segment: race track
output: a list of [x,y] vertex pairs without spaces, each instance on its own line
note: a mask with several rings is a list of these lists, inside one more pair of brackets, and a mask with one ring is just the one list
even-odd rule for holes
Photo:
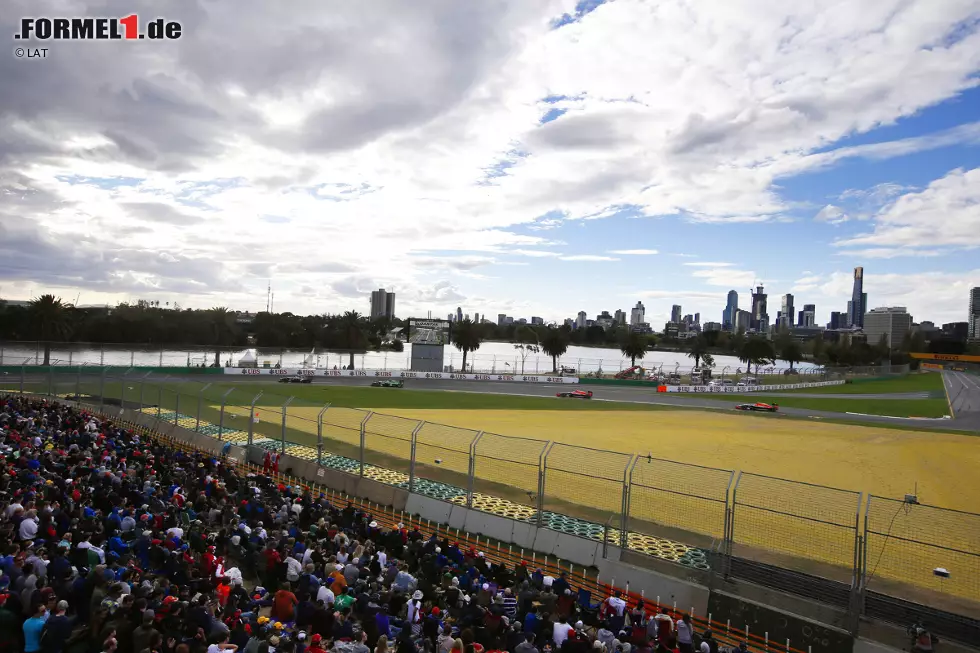
[[[905,427],[925,430],[932,429],[980,432],[980,385],[975,385],[980,379],[957,373],[943,372],[948,391],[951,381],[958,388],[956,392],[962,411],[954,403],[955,419],[902,418],[786,407],[780,407],[779,413],[800,417],[878,424],[899,424]],[[591,401],[610,401],[733,411],[734,402],[730,399],[674,394],[656,393],[652,389],[616,386],[586,386],[596,394]],[[478,381],[408,380],[404,387],[417,390],[529,396],[553,397],[559,388],[554,385]],[[313,379],[316,385],[370,386],[372,378],[327,377]],[[230,375],[219,382],[239,384],[269,383],[268,377]],[[200,382],[202,377],[168,377],[167,382]],[[857,397],[878,398],[895,398],[897,395],[857,395]],[[947,373],[970,378],[946,380]],[[909,393],[905,398],[920,398],[921,393]],[[283,383],[283,394],[288,394],[288,385]],[[575,399],[559,399],[555,401],[583,401]],[[777,395],[767,393],[766,398]],[[819,395],[821,399],[830,395]]]
[[949,371],[942,371],[944,384],[951,408],[954,414],[955,422],[971,425],[973,430],[980,431],[980,377],[968,373]]

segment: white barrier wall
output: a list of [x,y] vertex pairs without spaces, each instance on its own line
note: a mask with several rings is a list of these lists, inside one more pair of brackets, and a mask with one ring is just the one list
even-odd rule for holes
[[770,392],[784,390],[792,390],[840,385],[845,384],[844,380],[807,383],[745,386],[721,386],[699,385],[661,386],[667,388],[662,392],[675,393],[721,393],[738,394],[754,392]]
[[262,375],[273,376],[342,377],[445,380],[468,381],[486,381],[553,384],[579,384],[579,377],[569,376],[481,374],[465,373],[396,371],[310,369],[246,368],[224,368],[224,374],[256,376]]

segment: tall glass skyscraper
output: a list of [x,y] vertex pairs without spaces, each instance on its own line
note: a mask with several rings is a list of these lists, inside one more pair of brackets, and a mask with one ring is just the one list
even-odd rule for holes
[[727,304],[723,316],[722,324],[724,329],[734,331],[736,330],[736,321],[738,310],[738,293],[734,290],[729,290],[727,297]]
[[861,328],[864,324],[864,315],[866,311],[866,296],[863,292],[863,267],[854,267],[853,280],[852,297],[849,309],[849,323],[852,328]]

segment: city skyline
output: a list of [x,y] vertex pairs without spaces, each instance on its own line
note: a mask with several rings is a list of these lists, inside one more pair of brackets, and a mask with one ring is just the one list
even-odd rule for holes
[[[666,323],[673,303],[718,322],[730,288],[751,308],[750,288],[764,284],[772,323],[785,293],[815,307],[817,324],[853,303],[853,267],[864,266],[870,307],[896,305],[941,322],[963,319],[965,293],[980,283],[980,118],[980,30],[972,4],[889,0],[841,15],[839,5],[762,0],[722,11],[710,3],[673,4],[663,12],[640,0],[463,3],[353,3],[284,14],[270,3],[244,0],[199,11],[193,3],[167,3],[167,16],[186,28],[179,41],[116,52],[60,40],[56,62],[7,60],[0,81],[0,212],[0,285],[5,298],[26,299],[47,292],[86,304],[113,304],[135,297],[199,308],[224,305],[262,311],[271,277],[277,310],[308,314],[366,309],[363,297],[381,287],[397,292],[399,315],[447,315],[463,304],[472,313],[523,315],[557,322],[586,307],[628,310],[641,300],[650,325]],[[18,1],[0,22],[12,34],[21,15],[60,15],[55,0]],[[72,5],[79,15],[99,13],[101,5],[85,0]],[[304,33],[304,57],[295,57],[297,31]]]

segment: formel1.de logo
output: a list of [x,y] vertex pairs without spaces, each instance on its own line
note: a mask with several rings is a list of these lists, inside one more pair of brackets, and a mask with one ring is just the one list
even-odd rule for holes
[[176,21],[171,21],[158,17],[141,24],[138,14],[132,14],[121,18],[79,17],[26,17],[21,19],[20,30],[13,35],[15,40],[47,41],[52,40],[176,40],[181,37],[182,25]]

